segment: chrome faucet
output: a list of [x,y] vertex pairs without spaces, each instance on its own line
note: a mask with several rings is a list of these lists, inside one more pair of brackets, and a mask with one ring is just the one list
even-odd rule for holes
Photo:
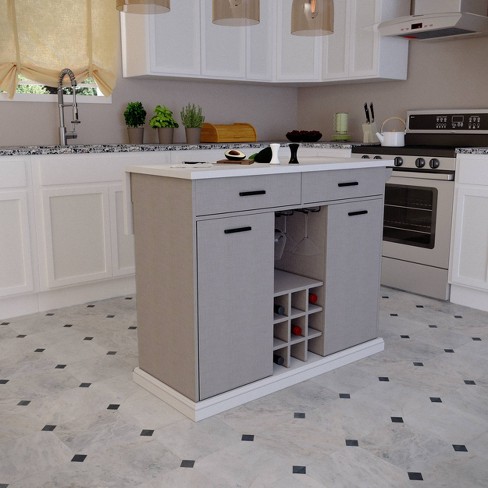
[[[76,139],[77,137],[75,125],[80,123],[76,98],[76,88],[77,84],[74,73],[69,68],[65,68],[60,72],[57,91],[58,96],[59,124],[60,145],[67,145],[67,139]],[[66,75],[68,75],[70,79],[73,95],[73,102],[69,104],[64,104],[63,80]],[[67,131],[64,120],[64,108],[69,106],[72,106],[72,121],[73,127],[71,131]]]

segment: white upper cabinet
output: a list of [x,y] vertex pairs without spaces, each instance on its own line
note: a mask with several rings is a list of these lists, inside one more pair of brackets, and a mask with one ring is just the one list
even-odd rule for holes
[[123,71],[124,77],[151,75],[172,77],[200,76],[201,68],[200,35],[200,2],[196,0],[186,0],[182,2],[173,2],[170,14],[150,15],[121,14],[121,24]]
[[330,81],[374,79],[407,79],[408,51],[408,40],[401,38],[381,37],[377,29],[377,25],[385,20],[408,15],[410,10],[410,2],[405,0],[334,0],[335,17],[334,34],[324,38],[324,50],[322,79],[326,81]]
[[291,34],[291,14],[292,0],[282,0],[278,9],[277,16],[277,49],[276,53],[277,61],[277,81],[289,81],[293,82],[312,81],[320,81],[321,37],[309,36],[297,36]]
[[370,79],[406,79],[408,59],[408,41],[404,39],[380,36],[376,26],[384,20],[409,14],[410,2],[406,0],[334,0],[335,17],[334,34],[323,37],[296,36],[291,34],[291,12],[292,0],[267,0],[261,3],[260,25],[244,27],[231,27],[212,24],[212,0],[187,0],[172,3],[171,11],[166,14],[149,16],[121,14],[123,69],[124,76],[158,76],[172,78],[196,78],[302,84],[313,82],[330,82]]

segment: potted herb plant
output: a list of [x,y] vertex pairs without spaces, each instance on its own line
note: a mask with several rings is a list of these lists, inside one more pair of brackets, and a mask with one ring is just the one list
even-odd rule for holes
[[169,144],[173,143],[174,128],[178,128],[179,124],[175,120],[173,116],[173,112],[169,108],[165,106],[157,105],[154,110],[154,113],[152,117],[149,122],[149,125],[153,128],[158,129],[158,136],[160,144]]
[[200,144],[200,138],[201,128],[205,119],[205,118],[202,112],[202,108],[198,105],[188,103],[181,111],[180,114],[182,122],[185,127],[186,140],[188,144]]
[[129,102],[123,114],[127,128],[128,132],[129,142],[131,144],[142,144],[143,142],[144,126],[147,114],[141,102]]

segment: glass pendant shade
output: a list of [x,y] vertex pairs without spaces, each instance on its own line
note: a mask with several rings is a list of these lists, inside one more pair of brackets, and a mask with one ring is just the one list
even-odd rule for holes
[[291,19],[291,32],[293,35],[308,36],[320,36],[332,34],[334,30],[334,9],[333,0],[293,0]]
[[213,0],[212,9],[212,21],[214,24],[228,26],[242,26],[255,25],[260,22],[260,9],[259,0]]
[[156,14],[165,13],[170,11],[170,0],[116,0],[116,9],[122,12],[128,13],[145,14]]

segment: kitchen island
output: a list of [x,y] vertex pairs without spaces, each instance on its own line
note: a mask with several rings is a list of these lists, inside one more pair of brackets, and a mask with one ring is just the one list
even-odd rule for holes
[[183,164],[131,166],[128,170],[135,240],[139,365],[133,373],[136,382],[196,421],[297,383],[383,350],[383,341],[377,334],[384,187],[390,172],[387,161],[319,157],[300,159],[300,165],[235,164],[187,165]]

